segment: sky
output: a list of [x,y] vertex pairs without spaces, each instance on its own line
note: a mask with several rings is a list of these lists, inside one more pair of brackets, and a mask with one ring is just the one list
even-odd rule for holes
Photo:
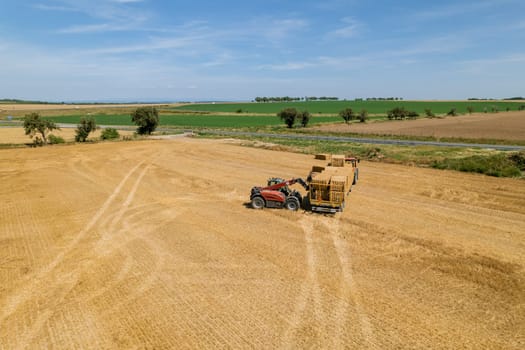
[[436,99],[501,98],[525,95],[525,0],[429,1],[403,0],[368,0],[236,1],[101,0],[0,0],[0,97],[49,101],[156,101],[251,100],[258,96],[334,96],[344,99],[375,97],[401,97],[405,99]]

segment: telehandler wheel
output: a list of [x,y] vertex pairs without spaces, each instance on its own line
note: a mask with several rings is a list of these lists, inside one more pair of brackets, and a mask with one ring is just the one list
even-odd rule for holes
[[285,203],[285,208],[289,210],[296,211],[300,208],[300,204],[299,200],[295,197],[288,197]]
[[254,197],[251,202],[251,205],[253,209],[261,209],[265,207],[265,202],[263,198],[258,196],[256,197]]

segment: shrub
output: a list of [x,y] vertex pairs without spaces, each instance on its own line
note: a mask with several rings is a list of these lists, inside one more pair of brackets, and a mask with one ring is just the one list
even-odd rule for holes
[[65,143],[65,141],[62,137],[53,135],[54,134],[49,134],[48,137],[48,143],[51,144],[60,144]]
[[456,108],[452,108],[447,114],[449,116],[457,116],[457,112]]
[[415,111],[410,111],[407,113],[407,117],[413,119],[417,118],[420,115]]
[[101,136],[100,136],[102,140],[118,139],[120,136],[119,132],[116,129],[112,128],[107,128],[102,131]]
[[472,114],[474,112],[474,108],[472,106],[468,106],[467,108],[467,112],[470,114]]
[[435,114],[430,110],[432,109],[425,109],[425,115],[430,118],[436,117],[435,116]]
[[368,118],[368,113],[366,109],[362,109],[360,113],[358,118],[361,123],[367,122],[366,121]]
[[510,161],[514,163],[521,171],[525,171],[525,151],[520,151],[522,152],[514,153],[512,154],[508,157]]

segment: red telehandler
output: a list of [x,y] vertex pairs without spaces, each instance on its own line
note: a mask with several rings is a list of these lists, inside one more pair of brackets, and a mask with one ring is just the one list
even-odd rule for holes
[[272,208],[284,208],[295,211],[301,208],[302,202],[302,197],[301,193],[294,189],[290,189],[288,186],[298,183],[308,190],[308,185],[302,178],[293,178],[289,180],[285,180],[281,178],[270,178],[266,187],[259,187],[257,186],[252,188],[250,197],[252,209],[261,209],[265,207]]

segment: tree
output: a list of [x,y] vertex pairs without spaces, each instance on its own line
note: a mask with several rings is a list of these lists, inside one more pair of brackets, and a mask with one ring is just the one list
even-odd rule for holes
[[288,128],[292,128],[298,115],[298,111],[294,108],[287,108],[282,110],[276,115],[283,121],[284,121]]
[[358,117],[360,122],[362,123],[366,122],[366,121],[368,118],[368,113],[366,109],[362,109],[359,115],[359,117]]
[[137,133],[142,135],[145,134],[151,134],[155,130],[158,125],[159,121],[159,117],[157,109],[154,107],[139,107],[131,114],[132,122],[138,126]]
[[350,120],[354,120],[356,116],[351,108],[346,108],[338,113],[344,119],[345,123],[347,123],[348,124]]
[[301,112],[300,112],[298,116],[300,119],[300,120],[302,127],[306,127],[308,124],[311,118],[311,114],[306,110]]
[[24,122],[23,126],[25,130],[25,134],[30,136],[30,138],[34,139],[34,143],[37,145],[42,145],[47,144],[47,137],[49,132],[53,130],[60,129],[55,123],[49,120],[43,120],[39,113],[32,112],[32,113],[25,115]]
[[75,140],[77,142],[85,142],[87,138],[90,133],[95,131],[97,128],[95,119],[92,117],[86,118],[82,117],[80,121],[80,123],[77,127],[76,131]]

